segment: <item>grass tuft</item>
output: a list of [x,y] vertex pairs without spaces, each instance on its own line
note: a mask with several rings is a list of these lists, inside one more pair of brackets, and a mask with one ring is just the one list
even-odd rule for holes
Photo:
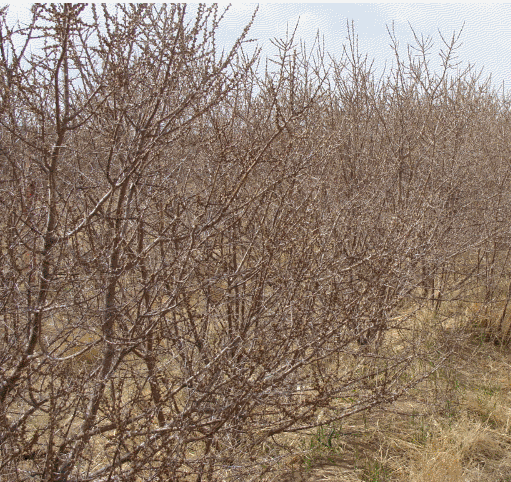
[[[492,339],[485,340],[478,337],[480,327],[474,323],[474,314],[471,307],[461,317],[458,312],[456,327],[446,328],[450,323],[438,323],[438,313],[431,312],[430,317],[433,329],[444,339],[449,336],[458,343],[455,350],[456,356],[432,377],[419,385],[409,397],[398,401],[388,407],[378,408],[369,413],[354,416],[342,427],[325,426],[303,436],[301,447],[302,457],[298,463],[302,470],[289,472],[288,481],[353,481],[376,482],[390,481],[403,482],[480,482],[511,481],[511,351],[508,346],[494,343]],[[464,323],[473,330],[466,337],[449,334],[449,329],[456,330]],[[424,323],[428,314],[420,313]]]

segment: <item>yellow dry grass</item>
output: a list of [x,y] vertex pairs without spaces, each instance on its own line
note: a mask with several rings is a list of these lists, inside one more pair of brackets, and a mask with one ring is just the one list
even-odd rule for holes
[[[387,407],[354,417],[344,425],[336,427],[338,434],[328,445],[325,438],[331,427],[324,428],[321,433],[313,431],[302,436],[300,455],[290,459],[290,468],[285,481],[356,481],[379,482],[387,481],[406,482],[496,482],[511,481],[511,348],[480,337],[469,333],[457,347],[456,353],[448,365],[416,388],[407,399],[402,399]],[[438,314],[429,313],[432,329],[441,330],[442,336],[459,332],[460,326],[473,326],[474,312],[470,309],[456,317],[456,322],[438,323]],[[428,317],[428,312],[422,312],[424,320]]]

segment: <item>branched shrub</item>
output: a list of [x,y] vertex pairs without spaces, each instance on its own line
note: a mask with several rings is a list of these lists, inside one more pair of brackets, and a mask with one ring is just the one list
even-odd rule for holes
[[[192,17],[184,5],[124,5],[104,7],[69,5],[34,5],[30,25],[10,27],[3,9],[0,40],[1,222],[0,237],[2,343],[0,347],[0,473],[4,480],[91,481],[110,480],[247,480],[273,470],[283,454],[262,449],[266,440],[338,420],[395,400],[441,365],[428,328],[415,321],[410,304],[441,303],[466,288],[481,287],[482,267],[496,271],[487,243],[508,232],[507,164],[485,140],[490,125],[500,152],[507,152],[506,114],[497,98],[466,71],[451,76],[456,37],[442,49],[443,71],[436,75],[427,69],[429,51],[424,43],[405,61],[398,57],[388,78],[376,80],[369,64],[359,53],[352,29],[343,55],[328,66],[322,49],[296,50],[294,37],[275,42],[280,52],[263,73],[257,69],[259,52],[247,59],[242,49],[250,24],[227,54],[217,54],[214,37],[222,16],[217,7],[200,6]],[[403,375],[414,364],[414,376]]]

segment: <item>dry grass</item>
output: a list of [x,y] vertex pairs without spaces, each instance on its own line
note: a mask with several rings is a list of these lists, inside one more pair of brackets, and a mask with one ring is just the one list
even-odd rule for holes
[[[472,304],[454,313],[446,304],[445,317],[425,310],[415,313],[418,322],[431,326],[431,340],[451,336],[454,344],[458,339],[456,354],[447,366],[422,383],[405,399],[401,399],[390,406],[355,416],[340,424],[315,429],[306,434],[285,435],[275,441],[295,448],[286,456],[281,453],[282,465],[288,467],[286,476],[274,480],[311,482],[317,480],[346,482],[351,481],[379,482],[388,481],[434,482],[511,481],[511,347],[494,344],[492,339],[481,335],[482,322],[478,322],[478,315],[489,318],[488,311]],[[94,448],[96,461],[111,455],[107,438],[100,435]],[[268,442],[262,449],[261,456],[278,451]],[[471,331],[463,336],[462,326],[471,326]],[[86,344],[93,340],[81,337],[80,341]],[[392,339],[394,350],[399,343],[397,339]]]
[[[500,482],[511,481],[511,348],[488,341],[477,332],[468,334],[458,346],[450,364],[417,387],[407,399],[402,399],[392,405],[350,419],[347,425],[328,427],[302,435],[295,442],[295,448],[300,447],[300,455],[290,459],[292,467],[287,474],[286,481],[355,481],[378,482],[388,481],[433,482]],[[442,337],[459,331],[450,318],[448,330],[442,329],[437,316],[433,325]],[[457,317],[457,325],[475,317],[471,310]],[[435,319],[430,312],[430,321]]]

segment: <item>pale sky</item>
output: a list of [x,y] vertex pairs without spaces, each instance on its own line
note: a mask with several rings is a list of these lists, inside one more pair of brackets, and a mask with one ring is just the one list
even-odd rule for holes
[[[458,51],[458,59],[465,67],[469,62],[479,70],[484,67],[483,78],[491,73],[493,86],[502,86],[503,80],[507,91],[511,88],[511,4],[448,4],[432,3],[428,4],[342,3],[261,3],[250,36],[256,39],[270,52],[270,38],[285,36],[287,24],[292,30],[299,19],[297,35],[311,45],[318,29],[324,37],[326,50],[334,56],[339,57],[347,35],[346,23],[353,21],[359,38],[359,50],[370,57],[380,69],[393,58],[386,26],[394,23],[396,35],[404,53],[406,44],[414,41],[409,23],[418,35],[432,36],[433,44],[431,60],[437,59],[442,43],[439,30],[447,40],[463,28]],[[235,3],[228,14],[225,24],[232,32],[239,31],[244,24],[248,22],[256,4],[243,4]]]
[[[394,23],[397,36],[403,49],[413,38],[409,22],[418,35],[431,36],[434,43],[431,58],[434,63],[442,44],[438,30],[449,40],[453,33],[464,29],[460,40],[462,44],[458,51],[458,58],[465,67],[470,61],[478,70],[484,67],[482,77],[492,74],[493,86],[501,86],[503,81],[507,91],[511,88],[511,4],[445,4],[435,3],[421,4],[399,3],[395,4],[375,3],[264,3],[259,3],[259,10],[249,36],[257,40],[264,48],[263,53],[269,55],[273,52],[270,39],[285,36],[287,25],[291,31],[298,21],[297,37],[305,40],[307,45],[311,45],[318,30],[324,38],[326,50],[335,57],[339,57],[347,34],[346,23],[353,21],[358,35],[360,52],[375,60],[375,66],[380,69],[392,60],[389,37],[385,26]],[[248,4],[235,2],[226,16],[220,40],[229,44],[248,22],[257,4]],[[30,4],[10,6],[11,17],[26,18],[26,11]],[[188,9],[195,10],[192,3]]]

